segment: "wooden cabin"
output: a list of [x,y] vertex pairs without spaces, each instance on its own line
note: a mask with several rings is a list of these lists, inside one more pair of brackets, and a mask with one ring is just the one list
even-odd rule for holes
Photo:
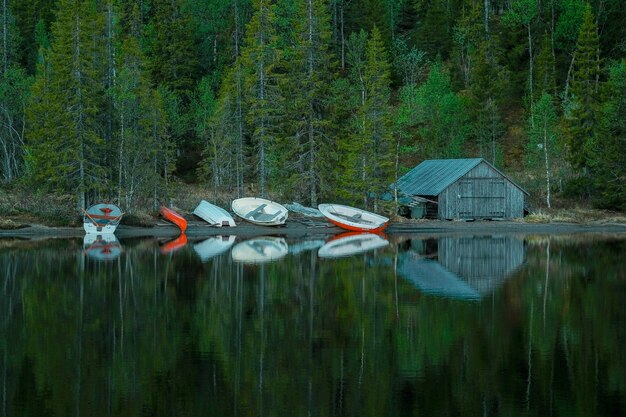
[[506,219],[523,217],[526,197],[528,193],[499,170],[482,158],[466,159],[428,160],[424,161],[399,179],[397,183],[398,193],[410,199],[422,201],[424,217],[450,220],[467,219]]

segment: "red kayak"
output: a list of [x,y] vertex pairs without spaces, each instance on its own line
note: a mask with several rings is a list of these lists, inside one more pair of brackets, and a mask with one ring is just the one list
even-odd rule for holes
[[160,214],[166,219],[178,226],[184,234],[187,227],[187,222],[184,217],[175,211],[165,206],[161,206],[160,210]]

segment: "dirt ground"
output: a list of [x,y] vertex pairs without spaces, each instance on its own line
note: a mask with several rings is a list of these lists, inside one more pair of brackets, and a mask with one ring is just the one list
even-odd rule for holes
[[[429,220],[427,221],[414,221],[392,222],[384,232],[387,235],[416,235],[483,234],[505,233],[553,235],[558,234],[596,233],[626,234],[626,223],[591,222],[583,224],[575,223],[528,223],[521,221],[447,221]],[[235,228],[222,228],[212,227],[198,220],[189,220],[186,236],[196,238],[220,235],[233,235],[249,237],[268,235],[276,235],[289,237],[326,236],[339,234],[345,231],[321,219],[301,216],[294,216],[288,220],[286,225],[278,227],[263,227],[240,221]],[[82,237],[85,233],[82,227],[52,227],[36,224],[23,224],[18,228],[0,229],[0,238],[28,238],[33,239],[55,237]],[[159,220],[154,226],[148,227],[129,226],[121,224],[115,233],[118,238],[145,237],[177,237],[180,229],[163,220]]]

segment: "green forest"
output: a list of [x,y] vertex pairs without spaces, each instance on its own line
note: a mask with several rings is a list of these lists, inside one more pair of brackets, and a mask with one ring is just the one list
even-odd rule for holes
[[22,190],[49,195],[67,195],[78,210],[98,201],[116,202],[126,211],[151,210],[164,203],[171,204],[186,187],[199,187],[212,199],[250,195],[268,196],[314,206],[330,200],[377,208],[377,200],[396,179],[424,159],[481,157],[503,170],[531,193],[535,207],[548,207],[565,202],[584,202],[600,208],[626,210],[626,10],[621,0],[283,0],[2,0],[0,43],[0,186],[8,194]]

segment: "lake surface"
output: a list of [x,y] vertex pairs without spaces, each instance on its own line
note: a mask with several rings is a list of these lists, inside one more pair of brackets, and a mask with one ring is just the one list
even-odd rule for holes
[[59,239],[40,241],[0,240],[0,416],[611,416],[626,415],[626,235],[522,236],[505,234],[485,236],[343,236],[327,239],[238,238],[225,236],[202,241],[138,239],[114,241]]

